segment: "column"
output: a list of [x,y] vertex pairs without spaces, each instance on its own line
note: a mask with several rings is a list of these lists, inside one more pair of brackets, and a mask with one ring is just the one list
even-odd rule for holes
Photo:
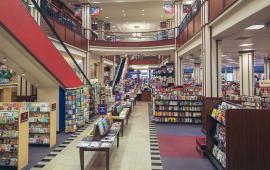
[[201,63],[194,63],[194,70],[193,68],[194,79],[196,84],[200,84],[201,82],[201,74],[200,76],[201,72],[201,67],[200,69]]
[[89,39],[91,38],[91,19],[90,8],[90,4],[88,3],[83,3],[82,6],[82,28],[85,30],[82,30],[86,38]]
[[233,81],[238,82],[239,82],[239,67],[235,67],[234,69],[233,67]]
[[[175,27],[178,27],[180,25],[182,16],[182,9],[181,11],[182,2],[176,2],[175,0],[174,5],[174,10],[175,8],[174,13],[174,23]],[[177,37],[178,33],[178,29],[175,29],[175,37]]]
[[239,54],[239,61],[240,71],[239,69],[240,75],[240,95],[254,96],[255,85],[254,84],[254,51],[240,51]]
[[266,80],[270,80],[270,57],[267,56],[267,53],[266,56],[264,59],[264,79]]
[[91,79],[90,72],[90,64],[91,66],[90,60],[91,56],[90,49],[89,41],[91,38],[91,19],[90,8],[90,4],[88,3],[82,3],[82,30],[83,28],[82,32],[86,39],[87,37],[88,41],[88,49],[86,55],[86,66],[84,71],[86,75],[89,80]]
[[178,79],[178,85],[183,85],[184,83],[184,69],[183,58],[182,57],[178,57],[178,74],[179,72]]
[[104,23],[102,22],[98,22],[98,39],[100,40],[104,40],[105,38],[105,33],[104,30],[105,32],[104,27]]
[[208,3],[206,0],[206,2],[202,4],[202,25],[205,25],[202,30],[202,48],[203,68],[204,68],[203,75],[203,95],[206,97],[221,97],[222,95],[221,82],[221,57],[222,53],[221,46],[221,41],[216,39],[215,40],[212,36],[212,29],[208,24]]

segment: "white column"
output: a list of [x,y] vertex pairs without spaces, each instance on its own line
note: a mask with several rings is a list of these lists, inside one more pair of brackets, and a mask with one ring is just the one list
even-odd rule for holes
[[267,55],[264,59],[264,79],[266,80],[270,80],[270,57],[267,57]]
[[102,22],[98,22],[98,39],[100,40],[104,40],[105,39],[104,34],[105,34],[104,29],[104,23]]
[[234,69],[233,67],[233,81],[239,82],[239,67],[235,67]]
[[205,25],[202,30],[202,48],[203,68],[204,68],[203,75],[203,95],[206,97],[221,97],[222,95],[221,82],[221,57],[222,53],[221,46],[221,41],[217,40],[212,37],[212,29],[208,24],[208,3],[206,0],[206,2],[202,4],[202,25]]
[[[175,2],[174,5],[174,10],[175,8],[174,13],[174,21],[175,27],[178,27],[179,26],[181,22],[182,13],[182,9],[181,5],[182,7],[182,2]],[[175,32],[175,37],[177,37],[178,33],[178,29],[176,29]]]
[[250,51],[248,52],[239,52],[239,57],[240,75],[240,93],[241,95],[254,96],[254,58],[254,51]]
[[90,8],[90,4],[88,3],[84,3],[86,4],[82,4],[82,28],[86,30],[83,30],[86,38],[89,39],[91,38],[91,19]]
[[201,81],[201,74],[200,76],[201,72],[201,67],[200,69],[201,63],[194,63],[194,70],[193,68],[194,79],[196,84],[200,84],[201,83],[200,79]]
[[179,72],[178,79],[179,77],[178,81],[179,85],[184,85],[184,69],[183,58],[179,57],[178,60],[179,58],[179,65],[178,72]]

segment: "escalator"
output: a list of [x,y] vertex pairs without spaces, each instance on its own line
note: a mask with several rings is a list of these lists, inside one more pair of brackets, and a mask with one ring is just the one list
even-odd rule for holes
[[116,91],[115,88],[119,83],[121,79],[124,69],[124,67],[126,63],[126,58],[121,58],[120,64],[116,74],[115,77],[114,81],[113,82],[112,89],[113,87],[113,93],[115,94]]

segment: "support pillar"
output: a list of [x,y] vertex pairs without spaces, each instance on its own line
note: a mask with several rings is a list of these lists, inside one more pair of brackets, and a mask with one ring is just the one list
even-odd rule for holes
[[91,20],[90,7],[91,7],[89,3],[84,3],[86,4],[82,4],[82,28],[85,30],[82,30],[85,36],[85,38],[89,39],[87,40],[91,39]]
[[179,85],[184,85],[184,69],[183,58],[179,57],[179,76],[178,74],[179,81]]
[[91,38],[91,20],[90,7],[91,7],[89,3],[86,3],[82,4],[82,32],[86,39],[87,37],[88,41],[88,49],[86,55],[86,70],[84,70],[85,73],[88,79],[90,80],[90,64],[91,66],[90,60],[91,56],[90,49],[89,41]]
[[203,68],[204,68],[203,75],[203,95],[206,97],[221,97],[222,95],[221,82],[221,54],[222,56],[221,42],[220,40],[216,40],[212,35],[212,29],[208,24],[208,3],[206,0],[206,2],[202,4],[202,25],[205,25],[202,30],[202,48]]
[[[175,1],[174,4],[174,22],[175,28],[176,28],[180,25],[182,18],[182,2],[179,2]],[[179,29],[175,29],[175,36],[176,38],[178,34],[178,30]]]
[[200,70],[201,63],[194,63],[194,71],[193,69],[194,79],[196,84],[200,84],[201,82],[201,74],[200,76],[201,72],[201,68]]
[[233,67],[233,81],[238,82],[239,82],[239,67],[235,67],[234,69]]
[[254,82],[254,51],[240,51],[239,53],[239,57],[240,75],[240,95],[254,96],[255,85]]
[[264,59],[264,79],[266,80],[270,80],[270,57],[267,57],[267,55]]

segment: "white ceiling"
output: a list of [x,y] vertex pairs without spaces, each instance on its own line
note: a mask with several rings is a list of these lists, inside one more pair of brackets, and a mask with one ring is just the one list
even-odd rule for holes
[[160,30],[160,21],[169,19],[173,19],[173,15],[169,14],[165,14],[163,7],[164,3],[171,3],[170,1],[154,0],[120,0],[100,0],[101,3],[92,3],[92,6],[97,6],[102,8],[101,14],[97,19],[109,22],[111,22],[111,27],[112,31],[117,32],[142,32]]

